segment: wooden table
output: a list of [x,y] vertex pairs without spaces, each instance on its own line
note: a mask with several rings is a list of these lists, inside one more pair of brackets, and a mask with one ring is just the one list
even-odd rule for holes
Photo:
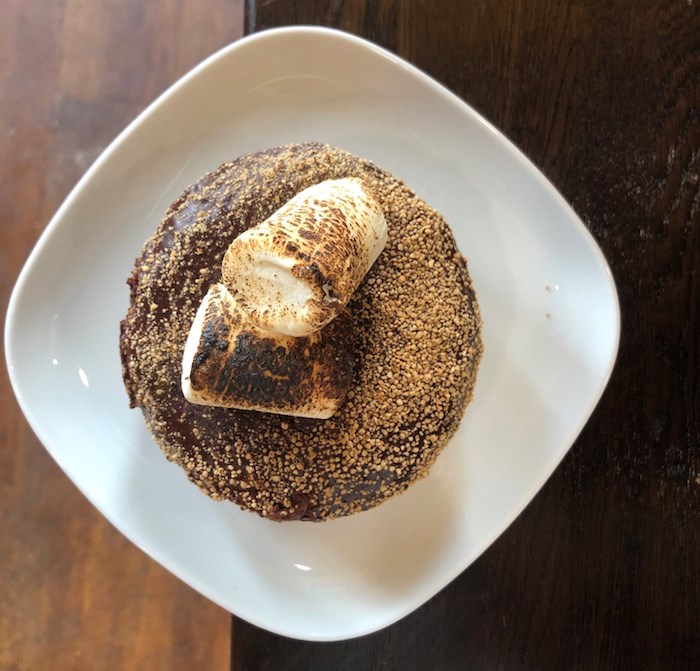
[[166,86],[208,54],[246,32],[295,23],[327,24],[365,36],[398,53],[448,86],[505,132],[540,168],[571,203],[600,244],[615,274],[623,313],[622,341],[616,369],[601,403],[567,457],[529,507],[483,556],[431,601],[395,626],[357,641],[313,645],[274,636],[233,618],[189,589],[135,549],[93,510],[52,462],[21,418],[3,370],[0,394],[0,669],[506,669],[700,669],[700,223],[699,0],[480,0],[345,0],[250,1],[234,0],[54,0],[5,0],[0,9],[0,294],[4,311],[15,277],[35,240],[73,184],[114,135]]

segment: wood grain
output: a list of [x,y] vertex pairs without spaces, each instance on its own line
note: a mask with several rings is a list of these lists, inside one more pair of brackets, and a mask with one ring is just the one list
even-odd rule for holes
[[355,641],[321,645],[287,640],[235,620],[233,669],[696,669],[700,666],[700,331],[698,324],[700,228],[700,3],[687,0],[601,2],[597,0],[484,0],[480,2],[372,0],[276,1],[248,2],[246,25],[255,30],[296,23],[330,25],[364,36],[398,53],[448,86],[498,126],[537,164],[575,208],[601,246],[614,272],[622,306],[623,332],[617,366],[606,394],[570,453],[531,505],[480,559],[423,608],[386,630]]
[[[230,665],[229,615],[184,585],[130,544],[100,516],[65,477],[37,441],[17,408],[3,365],[0,378],[0,669],[224,669]],[[96,156],[127,123],[174,80],[210,53],[241,35],[243,27],[242,0],[126,0],[119,2],[80,0],[5,0],[0,5],[0,306],[4,316],[11,288],[29,251],[61,201]]]
[[[476,563],[423,608],[389,629],[359,640],[325,645],[289,641],[234,619],[231,661],[233,669],[694,669],[700,664],[700,437],[698,291],[700,153],[698,3],[691,0],[561,0],[485,0],[475,3],[380,0],[248,0],[246,24],[250,30],[294,23],[328,24],[368,37],[407,58],[457,92],[512,138],[566,196],[600,243],[616,275],[623,313],[623,335],[617,367],[603,400],[566,459],[526,511]],[[241,0],[77,1],[6,0],[0,7],[0,300],[3,314],[12,285],[34,241],[73,184],[114,135],[157,94],[200,59],[241,34]],[[0,669],[87,668],[224,668],[229,662],[228,616],[160,569],[104,522],[54,465],[21,418],[3,370],[0,383]]]

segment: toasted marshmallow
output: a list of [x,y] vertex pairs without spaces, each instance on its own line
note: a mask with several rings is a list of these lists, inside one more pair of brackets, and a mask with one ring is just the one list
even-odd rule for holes
[[246,231],[233,241],[222,260],[222,280],[253,324],[265,330],[292,336],[307,336],[322,328],[338,315],[384,248],[387,238],[387,225],[379,204],[365,189],[359,179],[348,178],[321,182],[299,193],[263,222]]
[[210,288],[198,309],[185,345],[182,367],[182,391],[188,401],[195,404],[260,411],[302,417],[324,419],[333,415],[341,404],[351,384],[354,355],[353,324],[349,311],[343,310],[331,324],[307,337],[294,337],[267,332],[252,325],[225,286],[219,282]]

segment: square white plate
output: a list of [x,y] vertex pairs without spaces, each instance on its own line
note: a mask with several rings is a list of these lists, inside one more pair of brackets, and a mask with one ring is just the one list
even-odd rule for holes
[[[189,73],[140,115],[95,162],[51,221],[23,269],[11,299],[5,333],[7,359],[13,388],[30,424],[51,455],[92,503],[135,544],[202,594],[256,625],[288,636],[318,641],[354,637],[382,628],[418,607],[466,568],[522,511],[569,449],[600,397],[613,367],[619,339],[619,308],[611,273],[597,245],[562,197],[513,145],[457,97],[401,59],[363,40],[332,30],[303,27],[262,32],[225,48]],[[129,303],[126,279],[143,242],[151,235],[171,201],[202,174],[239,155],[285,143],[322,140],[372,160],[403,178],[419,195],[445,215],[468,262],[483,313],[485,352],[474,397],[456,437],[441,455],[428,478],[374,510],[327,523],[272,523],[229,504],[212,502],[188,482],[179,468],[167,462],[146,431],[140,412],[128,408],[118,356],[118,325]]]

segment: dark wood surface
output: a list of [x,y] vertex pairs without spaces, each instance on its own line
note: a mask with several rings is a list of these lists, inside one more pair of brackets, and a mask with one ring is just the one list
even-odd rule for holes
[[[0,671],[131,669],[227,670],[230,664],[230,615],[181,583],[121,536],[82,496],[56,466],[26,424],[14,400],[5,371],[3,352],[0,368]],[[210,53],[243,34],[243,3],[236,0],[51,0],[1,0],[0,5],[0,314],[4,315],[12,286],[34,242],[76,181],[115,135],[167,86]]]
[[[499,127],[539,166],[575,208],[606,253],[618,284],[623,316],[622,346],[609,388],[574,447],[538,496],[502,537],[462,575],[422,608],[392,627],[362,639],[332,644],[312,644],[281,638],[234,619],[172,578],[105,523],[55,466],[21,418],[4,372],[0,373],[0,669],[236,669],[503,669],[700,669],[700,331],[698,327],[700,228],[699,0],[482,0],[475,2],[452,0],[247,0],[245,23],[248,32],[297,22],[335,26],[366,37],[398,53],[449,87]],[[3,314],[11,287],[34,241],[77,179],[114,135],[165,87],[202,58],[242,33],[242,0],[55,0],[4,0],[0,7],[0,304]]]

